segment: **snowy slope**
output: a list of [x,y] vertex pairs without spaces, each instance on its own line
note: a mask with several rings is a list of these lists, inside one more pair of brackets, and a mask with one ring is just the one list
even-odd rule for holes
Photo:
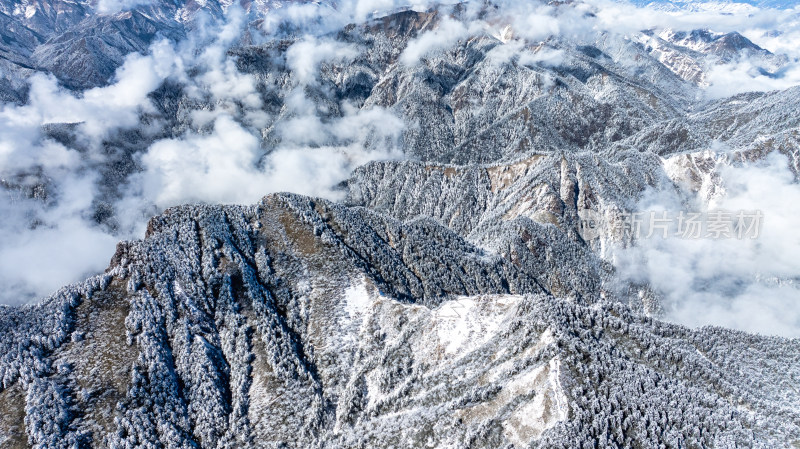
[[[798,342],[709,328],[694,331],[648,319],[619,304],[564,300],[545,294],[502,259],[487,259],[438,225],[416,222],[405,226],[372,212],[296,196],[274,195],[251,207],[181,207],[152,220],[146,240],[121,244],[107,274],[64,290],[38,306],[5,310],[0,323],[2,354],[1,430],[6,444],[61,448],[64,443],[97,447],[529,447],[573,447],[586,443],[609,447],[772,447],[798,441],[798,392],[790,387],[798,377]],[[446,254],[447,269],[430,262]]]

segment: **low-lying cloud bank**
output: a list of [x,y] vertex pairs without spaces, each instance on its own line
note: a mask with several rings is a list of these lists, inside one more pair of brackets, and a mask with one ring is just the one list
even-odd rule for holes
[[[641,211],[670,211],[670,218],[678,212],[687,210],[706,213],[717,210],[732,212],[734,222],[739,211],[746,211],[743,230],[760,223],[761,227],[757,234],[743,232],[743,238],[715,238],[704,231],[699,238],[662,238],[658,231],[652,237],[639,239],[635,246],[616,252],[614,261],[622,278],[641,284],[648,284],[665,299],[663,306],[666,319],[690,326],[715,325],[769,335],[800,337],[800,261],[797,257],[800,252],[800,186],[789,168],[786,157],[776,152],[763,161],[743,166],[720,165],[716,174],[720,180],[720,186],[713,197],[704,199],[691,195],[680,195],[674,191],[650,191],[638,206]],[[676,231],[677,221],[673,221],[671,231]],[[763,218],[755,219],[756,211]]]
[[[321,63],[347,60],[357,53],[353,48],[331,40],[307,35],[289,48],[282,63],[291,69],[293,90],[282,111],[291,118],[282,124],[278,146],[264,147],[261,136],[269,121],[254,76],[241,73],[228,53],[248,25],[243,11],[231,8],[224,23],[202,23],[185,42],[158,41],[146,55],[131,54],[110,85],[76,94],[60,87],[52,76],[36,75],[31,78],[30,102],[23,107],[5,103],[0,110],[0,177],[2,181],[0,239],[0,304],[20,304],[45,296],[60,287],[105,269],[119,239],[138,238],[149,216],[171,206],[186,203],[251,204],[270,192],[289,191],[339,200],[342,193],[335,188],[354,167],[374,159],[399,158],[398,144],[404,124],[391,113],[379,107],[362,109],[341,103],[341,119],[322,121],[317,106],[306,94],[306,88],[317,83]],[[139,170],[118,184],[119,194],[113,197],[114,229],[98,224],[94,212],[100,193],[100,172],[115,150],[105,144],[115,132],[135,128],[146,138],[160,135],[164,126],[149,95],[167,81],[181,85],[184,93],[201,107],[190,112],[187,129],[176,136],[153,141],[135,157]],[[73,130],[76,141],[66,145],[44,132],[49,125]]]

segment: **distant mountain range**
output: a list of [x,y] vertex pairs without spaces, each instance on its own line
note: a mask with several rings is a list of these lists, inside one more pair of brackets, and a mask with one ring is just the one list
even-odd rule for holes
[[178,39],[183,36],[185,23],[199,11],[205,11],[214,16],[221,16],[222,6],[214,0],[201,3],[161,1],[129,11],[107,14],[100,12],[96,1],[36,0],[14,0],[0,4],[0,22],[2,26],[0,42],[0,65],[3,69],[0,84],[6,86],[3,98],[12,99],[19,96],[25,80],[31,70],[53,73],[65,85],[72,88],[83,89],[105,84],[129,52],[146,52],[150,43],[158,36]]
[[800,6],[800,3],[796,0],[653,0],[632,0],[632,3],[641,6],[651,6],[665,8],[691,10],[706,10],[711,9],[732,11],[746,9],[750,7],[762,8],[785,9],[791,9]]

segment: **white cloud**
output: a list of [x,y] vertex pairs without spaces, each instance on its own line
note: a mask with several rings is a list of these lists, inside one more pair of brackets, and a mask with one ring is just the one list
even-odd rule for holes
[[[774,153],[763,162],[742,167],[733,167],[722,165],[718,173],[723,181],[724,194],[696,204],[696,210],[760,210],[763,214],[761,232],[757,239],[663,239],[659,237],[639,240],[636,246],[615,252],[614,261],[622,277],[640,283],[647,282],[665,297],[666,319],[690,326],[715,325],[764,334],[800,337],[800,257],[800,233],[800,187],[788,167],[786,158]],[[640,205],[641,211],[664,210],[676,212],[685,209],[683,198],[672,192],[649,192]]]
[[561,31],[561,22],[558,18],[554,16],[554,11],[552,7],[543,6],[528,14],[518,25],[519,29],[518,33],[532,41],[545,41],[549,36],[559,35]]
[[0,254],[0,303],[15,304],[48,294],[62,286],[71,283],[102,270],[108,263],[114,250],[117,239],[89,223],[84,215],[95,196],[94,175],[81,172],[79,159],[74,152],[52,142],[44,142],[38,150],[38,155],[50,178],[49,182],[56,187],[45,205],[40,201],[28,199],[19,192],[5,191],[0,198]]
[[252,204],[269,192],[286,191],[335,199],[341,195],[332,188],[347,177],[353,168],[375,158],[390,158],[396,155],[389,148],[366,151],[362,142],[368,137],[369,129],[398,120],[378,110],[350,115],[330,127],[326,141],[351,140],[351,144],[311,147],[304,145],[296,146],[287,142],[267,156],[260,146],[261,141],[229,117],[218,117],[211,135],[191,134],[180,138],[160,141],[153,145],[141,159],[146,171],[139,176],[145,198],[151,200],[161,209],[178,204],[197,202],[231,204]]
[[744,59],[731,63],[712,66],[706,76],[706,82],[709,84],[705,91],[708,98],[717,99],[729,97],[741,93],[747,92],[780,90],[789,88],[800,84],[800,64],[791,64],[778,75],[769,75],[750,60]]
[[102,14],[114,14],[119,12],[126,11],[138,6],[149,5],[153,3],[153,0],[99,0],[97,3],[97,11]]
[[[0,225],[0,290],[0,303],[24,302],[50,293],[62,285],[80,280],[106,266],[112,254],[118,238],[101,229],[91,219],[92,202],[97,195],[95,182],[98,177],[95,167],[105,158],[101,142],[112,130],[139,125],[140,112],[153,108],[146,96],[175,70],[173,48],[165,42],[156,42],[147,55],[132,54],[116,73],[115,82],[108,86],[91,89],[77,96],[60,88],[53,77],[36,75],[31,78],[30,101],[26,106],[5,105],[0,112],[0,177],[10,185],[0,192],[0,208],[3,218]],[[76,123],[82,153],[47,138],[40,132],[44,124]],[[37,200],[29,199],[21,192],[26,189],[38,189],[46,198]]]
[[353,16],[356,21],[361,21],[384,12],[389,12],[397,7],[397,2],[394,0],[360,0],[355,3]]
[[262,28],[267,34],[278,34],[288,31],[294,33],[296,32],[321,36],[337,30],[346,25],[353,23],[363,23],[371,19],[385,15],[395,11],[409,9],[420,12],[428,10],[435,5],[455,4],[457,2],[438,2],[430,0],[342,0],[335,3],[335,6],[328,2],[316,2],[284,4],[265,15]]
[[557,49],[551,49],[544,47],[535,52],[528,51],[524,52],[520,55],[519,63],[525,65],[535,64],[550,67],[556,67],[564,63],[565,59],[564,51]]
[[351,45],[329,40],[322,40],[312,36],[306,36],[304,39],[294,44],[287,50],[286,55],[287,66],[291,69],[292,73],[301,85],[315,84],[317,80],[317,75],[319,67],[322,62],[342,62],[353,59],[358,55],[358,51]]
[[205,202],[230,204],[246,198],[252,200],[263,194],[268,180],[257,166],[262,153],[259,146],[260,141],[226,115],[216,119],[213,132],[209,135],[190,133],[184,137],[156,142],[141,158],[145,171],[143,180],[145,197],[151,200],[162,209],[182,203]]
[[81,123],[83,135],[96,141],[105,136],[109,130],[135,126],[139,123],[139,114],[152,108],[147,95],[159,86],[161,82],[175,72],[177,58],[170,44],[165,41],[158,41],[151,48],[151,52],[146,55],[132,54],[116,72],[115,81],[108,86],[89,89],[79,96],[60,88],[53,76],[35,75],[31,78],[30,100],[27,106],[17,109],[11,114],[33,115],[37,116],[37,124],[60,123]]
[[471,31],[485,28],[479,24],[474,26],[472,30],[459,21],[444,17],[440,22],[436,29],[423,33],[415,39],[410,41],[400,56],[399,60],[406,66],[414,66],[418,64],[422,58],[427,57],[435,53],[446,49],[455,45],[458,41],[463,39],[470,35]]

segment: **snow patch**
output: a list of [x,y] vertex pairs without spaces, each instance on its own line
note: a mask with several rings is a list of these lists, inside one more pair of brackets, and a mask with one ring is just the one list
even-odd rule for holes
[[345,310],[351,319],[355,319],[364,315],[364,312],[373,304],[373,299],[367,289],[366,282],[363,278],[361,281],[350,286],[346,289],[344,294]]
[[439,308],[434,311],[434,324],[439,341],[448,355],[459,354],[464,354],[488,342],[499,330],[501,324],[519,297],[503,296],[490,298],[476,297],[465,297],[443,303]]

